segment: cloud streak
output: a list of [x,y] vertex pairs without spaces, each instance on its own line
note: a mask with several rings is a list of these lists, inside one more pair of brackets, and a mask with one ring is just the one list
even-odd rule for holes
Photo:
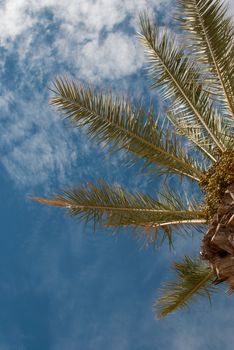
[[72,166],[83,152],[88,156],[86,143],[78,143],[78,148],[70,131],[65,130],[61,122],[47,106],[48,92],[47,88],[56,75],[68,73],[81,81],[91,82],[95,85],[104,85],[107,80],[110,86],[121,93],[129,85],[128,78],[139,72],[143,65],[143,51],[135,37],[136,21],[139,12],[145,9],[155,10],[162,5],[163,1],[143,0],[137,1],[131,0],[127,2],[120,0],[83,0],[75,1],[43,0],[39,2],[35,0],[7,0],[0,5],[0,15],[2,19],[0,24],[2,59],[0,77],[5,86],[1,92],[0,105],[2,109],[1,120],[1,132],[0,149],[2,153],[1,163],[6,172],[18,186],[32,186],[40,184],[49,184],[55,175],[59,182],[63,182],[68,175]]

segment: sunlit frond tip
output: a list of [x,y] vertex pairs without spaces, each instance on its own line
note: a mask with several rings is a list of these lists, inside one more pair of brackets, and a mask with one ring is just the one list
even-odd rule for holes
[[205,296],[209,298],[212,292],[215,292],[216,288],[212,283],[214,279],[214,275],[210,268],[204,262],[199,259],[192,259],[188,257],[184,257],[182,261],[178,263],[174,263],[173,269],[175,273],[175,279],[168,282],[164,284],[160,291],[160,297],[156,301],[154,305],[157,317],[160,318],[164,317],[176,310],[181,309],[188,306],[189,302],[196,300],[195,297],[200,296]]

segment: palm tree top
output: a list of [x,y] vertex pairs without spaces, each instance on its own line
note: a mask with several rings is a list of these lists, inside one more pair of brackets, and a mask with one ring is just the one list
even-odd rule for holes
[[[154,23],[147,13],[140,15],[138,36],[145,49],[152,89],[157,89],[168,110],[160,115],[156,113],[152,105],[146,108],[140,99],[135,103],[128,98],[115,98],[112,93],[104,93],[93,88],[84,86],[64,77],[59,77],[54,81],[50,103],[57,108],[73,127],[84,127],[88,137],[99,143],[103,143],[114,151],[124,150],[130,153],[133,164],[142,158],[145,167],[158,176],[165,175],[188,179],[192,184],[196,182],[204,193],[199,204],[190,194],[178,194],[176,189],[171,190],[166,187],[154,196],[142,193],[133,193],[120,186],[110,185],[102,181],[97,184],[87,184],[65,191],[48,199],[33,196],[33,199],[44,204],[63,207],[73,216],[77,216],[82,220],[107,227],[122,227],[137,228],[145,235],[157,240],[159,231],[171,242],[175,231],[208,225],[228,186],[234,182],[234,30],[232,18],[227,17],[227,6],[220,0],[177,0],[177,10],[176,21],[180,32],[173,37],[167,30],[163,31]],[[156,303],[157,314],[162,317],[175,310],[186,306],[195,295],[209,297],[215,288],[212,284],[215,274],[206,263],[196,258],[185,257],[181,262],[174,264],[175,280],[169,282],[162,288],[160,297]]]

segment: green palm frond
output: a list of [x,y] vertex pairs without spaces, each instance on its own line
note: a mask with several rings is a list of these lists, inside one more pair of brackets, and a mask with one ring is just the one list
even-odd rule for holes
[[156,299],[155,307],[156,313],[159,318],[164,317],[175,310],[183,308],[188,306],[188,303],[195,299],[196,296],[205,296],[210,299],[211,293],[215,291],[216,287],[212,283],[215,277],[213,273],[209,267],[204,262],[199,259],[192,259],[188,257],[184,257],[182,261],[178,263],[174,263],[173,269],[176,275],[174,280],[167,282],[161,290],[161,295],[157,301]]
[[[194,198],[188,199],[185,194],[183,196],[170,190],[165,186],[162,187],[162,192],[158,192],[156,198],[148,197],[152,202],[150,203],[156,205],[157,209],[154,214],[146,216],[143,212],[142,216],[132,217],[125,213],[124,212],[120,214],[115,212],[106,220],[105,227],[122,227],[132,225],[138,229],[142,230],[148,244],[149,242],[153,243],[159,240],[158,232],[164,231],[164,235],[161,237],[163,241],[166,236],[172,244],[172,234],[175,232],[185,235],[192,235],[194,231],[197,232],[202,227],[207,224],[207,220],[202,212],[202,208],[199,202],[197,202]],[[138,236],[142,236],[141,232]],[[144,234],[148,232],[148,236]],[[141,193],[140,196],[144,196]]]
[[147,230],[154,231],[160,228],[166,233],[171,233],[170,226],[197,225],[207,223],[203,211],[195,201],[184,201],[182,197],[168,190],[158,194],[157,198],[152,198],[151,196],[140,193],[133,194],[119,186],[115,185],[111,186],[101,181],[98,186],[90,183],[68,191],[64,191],[61,195],[57,195],[50,199],[46,199],[33,197],[33,199],[46,204],[63,207],[67,209],[72,216],[77,216],[78,218],[87,222],[91,220],[96,224],[100,224],[108,227],[112,226],[117,227],[130,226],[134,227],[138,226],[147,232]]
[[[171,107],[174,117],[179,116],[183,113],[183,121],[190,127],[196,128],[200,135],[199,139],[205,139],[205,151],[210,154],[215,158],[220,150],[223,152],[226,148],[222,141],[223,134],[215,121],[217,118],[217,113],[210,98],[210,94],[203,89],[199,72],[199,66],[194,63],[184,54],[183,50],[179,49],[175,44],[175,40],[171,39],[166,31],[161,34],[158,29],[150,20],[145,13],[140,19],[140,24],[141,32],[139,35],[140,40],[146,48],[146,53],[149,63],[149,74],[153,82],[152,85],[153,88],[159,87],[164,98],[171,101]],[[201,147],[204,148],[204,141]]]
[[183,28],[187,32],[190,51],[193,53],[195,58],[199,61],[200,67],[203,71],[204,77],[208,82],[208,87],[213,97],[219,100],[225,106],[226,116],[234,119],[234,31],[232,18],[227,17],[227,8],[221,0],[179,0],[179,20]]
[[[167,117],[173,125],[177,133],[186,137],[193,145],[195,144],[196,146],[207,160],[214,162],[218,161],[217,160],[217,155],[213,155],[213,149],[212,144],[209,143],[209,139],[202,133],[200,128],[195,127],[188,123],[187,117],[184,113],[180,113],[173,117],[172,111],[167,112]],[[228,149],[234,149],[234,135],[231,130],[229,126],[222,117],[219,113],[213,115],[214,119],[211,121],[218,132],[223,145]]]
[[187,125],[183,118],[180,118],[177,114],[176,118],[174,118],[172,112],[168,110],[167,117],[174,127],[177,133],[181,135],[186,137],[190,142],[198,148],[206,159],[212,161],[212,162],[216,162],[216,158],[212,153],[212,147],[203,136],[201,133],[199,128],[197,129]]
[[142,106],[139,104],[134,108],[131,102],[114,98],[111,94],[107,95],[77,85],[73,82],[61,78],[56,80],[54,84],[54,95],[50,102],[59,108],[75,126],[86,126],[88,135],[98,142],[103,142],[110,145],[115,149],[127,149],[135,155],[139,156],[145,159],[147,165],[156,164],[158,169],[163,172],[184,175],[198,181],[203,177],[202,169],[195,160],[187,155],[176,136],[164,122],[163,126],[158,118],[154,121],[152,107],[147,114]]

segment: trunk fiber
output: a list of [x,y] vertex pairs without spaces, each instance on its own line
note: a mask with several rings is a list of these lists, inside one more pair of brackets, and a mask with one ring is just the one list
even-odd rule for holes
[[228,292],[234,291],[234,183],[228,187],[226,191],[218,208],[218,209],[211,222],[209,229],[203,238],[201,254],[202,257],[210,262],[210,265],[217,277],[214,283],[217,284],[226,281],[229,287]]

